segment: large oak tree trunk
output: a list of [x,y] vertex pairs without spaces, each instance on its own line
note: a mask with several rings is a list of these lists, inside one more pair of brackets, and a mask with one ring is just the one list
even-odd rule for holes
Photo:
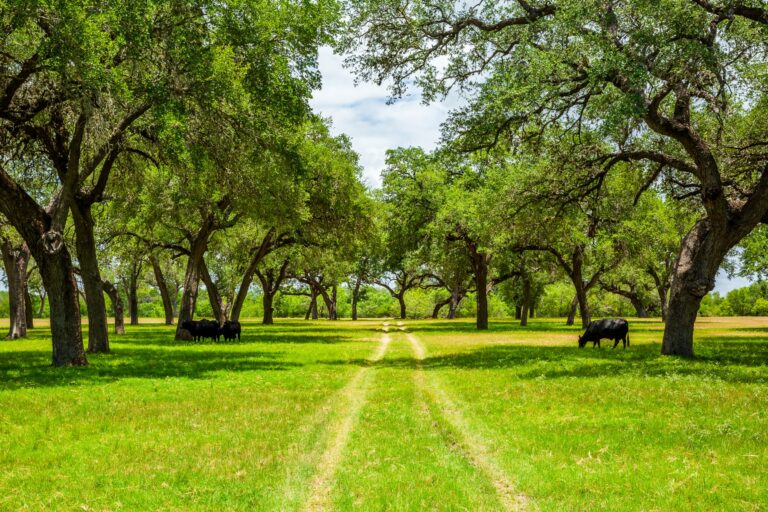
[[667,319],[662,342],[662,354],[690,357],[694,356],[693,345],[694,325],[702,299],[714,288],[716,274],[728,249],[726,241],[727,235],[711,229],[708,219],[704,219],[697,222],[683,240],[680,253],[674,268],[668,305]]
[[156,254],[151,254],[149,258],[152,266],[156,284],[160,293],[163,306],[166,325],[174,325],[174,310],[173,305],[167,284],[160,265],[159,260]]
[[182,298],[177,321],[176,340],[183,340],[184,338],[181,325],[185,322],[193,320],[200,279],[200,264],[207,249],[208,233],[201,233],[192,241],[190,253],[188,257],[187,266],[185,273]]
[[32,252],[39,269],[43,282],[48,294],[50,309],[50,325],[52,334],[53,348],[52,361],[55,366],[77,366],[88,365],[83,344],[81,327],[80,306],[78,299],[78,294],[71,257],[66,247],[62,245],[58,250],[51,253],[41,248]]
[[122,299],[116,287],[110,281],[104,281],[102,285],[104,291],[110,298],[112,304],[114,320],[114,332],[117,334],[125,334],[124,315],[124,307]]
[[16,247],[9,241],[3,240],[0,244],[0,248],[7,277],[10,309],[10,324],[7,339],[15,339],[27,337],[26,298],[26,270],[30,255],[26,243]]
[[108,325],[101,277],[98,264],[96,244],[94,233],[94,224],[89,205],[78,200],[73,203],[72,210],[76,236],[76,248],[80,269],[80,274],[84,288],[88,319],[88,353],[109,353]]

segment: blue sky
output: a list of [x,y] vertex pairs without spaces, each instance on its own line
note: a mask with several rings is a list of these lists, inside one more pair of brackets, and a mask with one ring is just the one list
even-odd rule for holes
[[[419,95],[414,93],[388,106],[387,101],[388,96],[386,88],[370,83],[355,84],[355,77],[342,66],[342,57],[335,55],[328,47],[320,50],[320,68],[323,78],[323,88],[316,92],[312,100],[312,105],[317,112],[332,119],[335,132],[348,134],[352,139],[354,149],[359,153],[364,171],[364,180],[370,186],[378,186],[380,182],[380,173],[384,166],[386,150],[402,146],[420,146],[426,149],[434,148],[440,139],[440,124],[444,121],[451,106],[459,102],[452,98],[446,103],[422,104]],[[742,278],[729,279],[722,270],[718,275],[715,290],[723,294],[733,289],[748,285],[750,280]]]

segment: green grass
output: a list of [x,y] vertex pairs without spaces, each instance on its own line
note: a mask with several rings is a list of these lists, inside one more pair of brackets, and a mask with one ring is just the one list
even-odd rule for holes
[[[50,340],[46,327],[35,328],[29,340],[0,341],[0,510],[302,510],[319,492],[333,510],[501,510],[504,499],[500,480],[532,510],[764,510],[768,505],[768,319],[703,319],[697,324],[696,359],[684,360],[659,356],[662,323],[631,320],[631,349],[577,349],[577,330],[558,320],[537,319],[526,329],[511,321],[493,322],[489,332],[475,332],[471,321],[407,321],[405,327],[426,348],[426,357],[419,362],[407,337],[391,322],[391,342],[380,361],[371,360],[380,347],[382,321],[308,322],[281,320],[272,328],[246,322],[242,343],[174,343],[172,328],[154,324],[129,326],[127,335],[112,338],[112,355],[91,356],[88,368],[58,369],[50,368]],[[331,478],[318,486],[319,473]],[[331,467],[322,467],[335,452]]]

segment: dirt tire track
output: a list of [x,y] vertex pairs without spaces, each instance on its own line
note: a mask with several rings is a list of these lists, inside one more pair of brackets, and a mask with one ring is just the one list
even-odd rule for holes
[[[316,473],[311,482],[309,496],[304,508],[307,511],[318,511],[329,510],[331,506],[330,502],[333,480],[352,430],[358,418],[370,386],[371,367],[364,367],[357,371],[347,385],[339,392],[338,397],[345,401],[347,410],[340,423],[333,428],[330,442],[326,448],[318,464]],[[383,358],[391,340],[388,331],[388,324],[384,323],[383,332],[379,345],[374,354],[366,360],[370,363],[375,363]]]
[[530,509],[530,499],[523,493],[519,492],[495,460],[494,456],[483,440],[473,433],[463,414],[444,390],[436,378],[426,375],[422,363],[426,356],[426,349],[416,336],[409,332],[405,332],[417,362],[417,366],[414,377],[418,389],[431,397],[443,418],[450,426],[454,433],[464,455],[470,463],[481,471],[490,481],[495,489],[500,503],[506,511],[524,511]]

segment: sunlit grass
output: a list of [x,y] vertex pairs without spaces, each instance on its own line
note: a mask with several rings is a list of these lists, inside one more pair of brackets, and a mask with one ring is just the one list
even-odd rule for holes
[[[50,366],[50,337],[42,321],[27,340],[0,341],[0,510],[300,510],[306,503],[323,454],[347,411],[338,395],[362,368],[370,368],[367,386],[358,396],[364,401],[333,472],[330,501],[337,510],[499,510],[500,502],[488,475],[474,464],[440,407],[415,378],[418,366],[410,345],[392,322],[392,342],[382,361],[368,362],[380,339],[381,320],[328,322],[280,321],[269,328],[247,321],[242,343],[193,343],[173,341],[173,328],[150,322],[128,328],[127,335],[113,338],[111,355],[89,355],[89,368],[57,369]],[[695,360],[659,356],[663,324],[630,319],[631,348],[577,349],[578,327],[564,327],[562,319],[535,319],[527,329],[512,321],[494,321],[488,332],[477,332],[471,320],[405,322],[428,350],[421,371],[454,402],[473,438],[484,440],[488,453],[535,510],[762,510],[768,498],[768,318],[701,319],[697,324]]]

